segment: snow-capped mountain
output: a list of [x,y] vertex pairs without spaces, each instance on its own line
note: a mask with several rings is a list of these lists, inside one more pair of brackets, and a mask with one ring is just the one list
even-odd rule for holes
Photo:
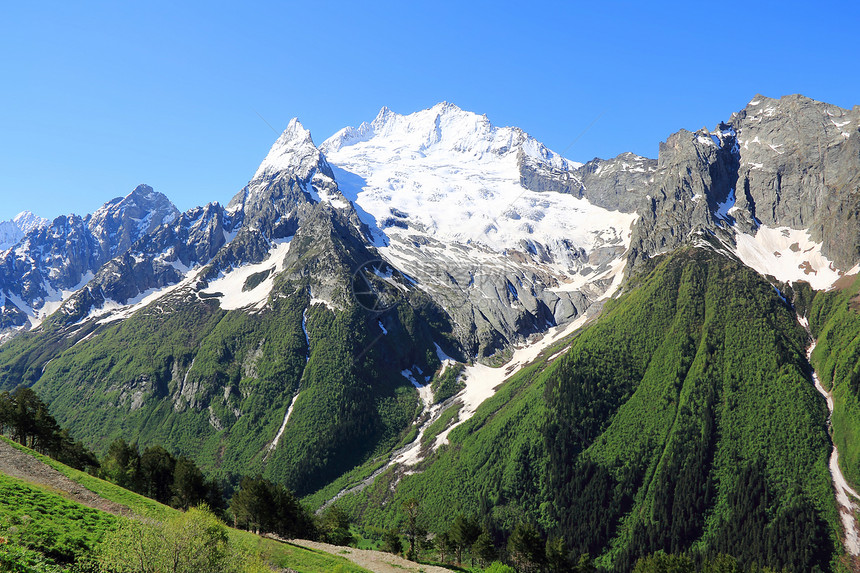
[[161,225],[176,218],[178,211],[164,195],[153,191],[149,186],[140,185],[126,197],[112,200],[95,213],[84,217],[75,215],[61,216],[48,223],[26,215],[22,219],[23,227],[27,229],[17,241],[0,254],[0,289],[3,329],[21,329],[37,325],[59,307],[61,303],[87,284],[104,264],[117,254],[127,252],[132,244]]
[[34,229],[49,224],[48,220],[37,216],[29,211],[23,211],[17,215],[12,220],[0,222],[0,251],[4,251],[17,243],[29,232]]
[[620,277],[622,256],[627,247],[635,215],[598,207],[579,194],[547,192],[535,185],[540,172],[544,180],[573,181],[582,186],[575,173],[579,164],[564,159],[518,128],[496,128],[486,118],[444,102],[426,110],[403,116],[384,107],[372,122],[341,130],[320,146],[332,167],[342,193],[354,202],[377,232],[379,251],[389,262],[417,280],[419,285],[454,315],[460,329],[459,337],[472,353],[489,354],[549,326],[566,323],[581,314]]
[[[644,545],[660,539],[667,520],[647,517],[683,515],[691,530],[677,533],[687,544],[713,524],[714,537],[751,521],[740,503],[730,525],[701,518],[712,508],[766,490],[769,467],[791,462],[779,483],[807,483],[820,501],[829,496],[824,455],[831,448],[822,404],[816,404],[803,342],[831,305],[849,327],[820,332],[822,342],[855,346],[854,290],[817,296],[860,267],[860,107],[847,110],[794,95],[774,100],[759,96],[714,129],[681,130],[661,142],[656,160],[628,153],[580,164],[561,157],[516,127],[494,127],[487,118],[446,103],[403,116],[384,107],[373,121],[339,131],[319,146],[296,118],[290,122],[245,186],[225,207],[216,202],[181,213],[162,195],[143,185],[86,217],[69,215],[44,223],[28,216],[13,224],[0,268],[0,390],[26,383],[48,398],[61,424],[84,429],[88,440],[117,435],[147,445],[159,443],[226,475],[262,474],[324,504],[353,495],[357,508],[398,511],[400,494],[424,491],[447,511],[448,499],[470,500],[495,490],[496,516],[529,515],[564,521],[572,539],[589,538],[595,507],[602,507],[603,538],[579,549],[631,564]],[[845,366],[833,370],[834,397],[854,405],[857,376],[848,351]],[[766,538],[799,522],[793,505],[772,508],[776,525],[763,529]],[[727,476],[749,490],[723,486]],[[808,531],[825,531],[810,520]]]
[[[821,289],[856,264],[858,240],[843,224],[851,209],[845,190],[856,186],[857,108],[849,111],[796,96],[773,100],[757,96],[746,108],[715,129],[675,133],[662,144],[657,161],[626,153],[609,160],[595,159],[583,165],[558,155],[517,127],[494,127],[487,118],[446,103],[404,116],[384,107],[373,121],[341,130],[316,147],[309,131],[294,119],[272,147],[249,182],[225,208],[215,203],[180,214],[167,198],[144,185],[84,218],[72,215],[48,222],[26,213],[2,225],[6,246],[0,269],[4,329],[33,327],[65,302],[65,323],[138,306],[205,267],[204,282],[248,264],[260,264],[309,221],[338,217],[384,261],[400,271],[452,316],[457,338],[468,354],[485,356],[525,340],[530,335],[572,321],[620,285],[625,267],[691,240],[712,244],[778,280],[808,280]],[[825,137],[828,170],[797,167]],[[315,286],[319,296],[336,297],[324,279]],[[794,125],[781,120],[791,114]]]

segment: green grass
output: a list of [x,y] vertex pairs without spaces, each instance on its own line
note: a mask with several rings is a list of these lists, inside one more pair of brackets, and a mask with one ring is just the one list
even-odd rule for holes
[[17,449],[30,455],[56,470],[70,479],[103,498],[127,507],[135,514],[160,521],[165,521],[178,514],[177,510],[146,497],[86,473],[72,468],[23,446],[1,435],[0,438]]
[[[105,530],[113,526],[115,519],[113,515],[80,505],[42,487],[0,474],[0,535],[15,540],[21,536],[16,531],[23,532],[22,542],[4,548],[7,554],[13,553],[14,560],[30,559],[36,564],[45,563],[44,567],[51,567],[52,561],[43,559],[42,555],[68,554],[69,548],[76,548],[82,556],[95,547]],[[362,573],[366,571],[343,558],[258,536],[250,532],[229,528],[230,541],[244,550],[261,554],[274,565],[311,573],[324,573],[337,570],[346,573]],[[179,514],[177,510],[98,478],[71,468],[0,436],[5,441],[20,450],[38,459],[101,497],[130,508],[135,514],[160,521],[166,521]],[[17,527],[11,536],[8,532],[9,527]]]
[[111,515],[82,505],[44,488],[0,473],[0,536],[7,538],[9,547],[3,549],[9,553],[15,547],[42,554],[52,561],[69,564],[92,552],[106,531],[112,527],[116,518]]

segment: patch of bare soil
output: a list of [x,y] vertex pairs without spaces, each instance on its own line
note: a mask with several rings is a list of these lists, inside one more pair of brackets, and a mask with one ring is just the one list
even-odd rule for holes
[[19,450],[0,439],[0,472],[19,479],[49,488],[59,492],[67,498],[92,508],[118,515],[131,515],[131,511],[127,507],[102,498],[34,457]]
[[334,555],[341,556],[366,569],[378,573],[451,573],[451,570],[441,567],[416,563],[405,559],[399,556],[384,552],[358,549],[350,547],[332,545],[313,541],[292,539],[289,542],[306,548],[325,552]]

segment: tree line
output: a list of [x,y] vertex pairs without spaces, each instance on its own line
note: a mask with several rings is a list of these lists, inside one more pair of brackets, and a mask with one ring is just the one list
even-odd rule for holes
[[70,466],[83,471],[89,471],[100,466],[98,458],[81,443],[73,439],[66,429],[61,429],[55,419],[50,414],[47,406],[31,388],[21,386],[11,392],[5,391],[0,392],[0,433],[8,436],[18,443]]
[[79,470],[84,471],[169,506],[183,510],[203,505],[219,517],[233,522],[234,526],[261,534],[270,533],[284,538],[299,537],[317,539],[344,546],[353,541],[349,518],[338,507],[332,507],[317,517],[303,506],[293,492],[284,486],[259,477],[243,477],[227,502],[225,487],[215,479],[207,478],[196,464],[185,456],[176,456],[159,445],[148,446],[141,452],[138,445],[118,438],[111,443],[105,456],[101,460],[81,443],[71,438],[67,430],[60,428],[45,404],[32,389],[21,386],[12,391],[0,391],[0,432],[24,446]]
[[[775,569],[760,565],[758,559],[738,558],[720,551],[710,554],[686,551],[668,553],[660,550],[623,564],[616,563],[611,570],[596,564],[589,554],[578,554],[559,536],[543,535],[538,526],[527,520],[520,521],[510,531],[497,527],[493,520],[487,516],[458,514],[448,527],[436,532],[429,532],[423,525],[424,518],[420,504],[414,497],[402,503],[398,525],[378,533],[381,549],[423,563],[439,563],[474,570],[477,565],[487,573],[592,573],[612,571],[632,571],[636,573],[775,573]],[[820,567],[814,566],[808,571],[822,571]]]

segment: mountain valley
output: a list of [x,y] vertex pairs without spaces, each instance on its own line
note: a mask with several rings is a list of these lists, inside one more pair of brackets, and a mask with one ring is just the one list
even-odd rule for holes
[[[495,127],[487,118],[445,102],[405,116],[384,107],[372,121],[344,128],[318,145],[297,118],[291,121],[248,182],[225,206],[216,201],[181,213],[167,197],[144,184],[87,216],[67,215],[48,221],[28,212],[0,225],[0,391],[29,386],[45,401],[59,424],[101,456],[117,438],[187,456],[230,491],[245,477],[258,475],[289,488],[313,511],[337,505],[362,528],[387,529],[398,523],[409,500],[420,500],[423,528],[438,535],[460,516],[472,516],[499,548],[525,523],[543,540],[559,539],[572,564],[586,554],[605,570],[632,571],[639,559],[659,551],[708,559],[730,554],[742,565],[793,571],[849,571],[860,567],[860,544],[849,540],[860,500],[837,501],[829,465],[834,444],[847,485],[860,486],[860,279],[860,105],[849,110],[797,95],[773,99],[759,95],[716,127],[670,134],[653,160],[630,153],[576,164],[515,127]],[[833,398],[832,418],[813,381],[814,373]]]

